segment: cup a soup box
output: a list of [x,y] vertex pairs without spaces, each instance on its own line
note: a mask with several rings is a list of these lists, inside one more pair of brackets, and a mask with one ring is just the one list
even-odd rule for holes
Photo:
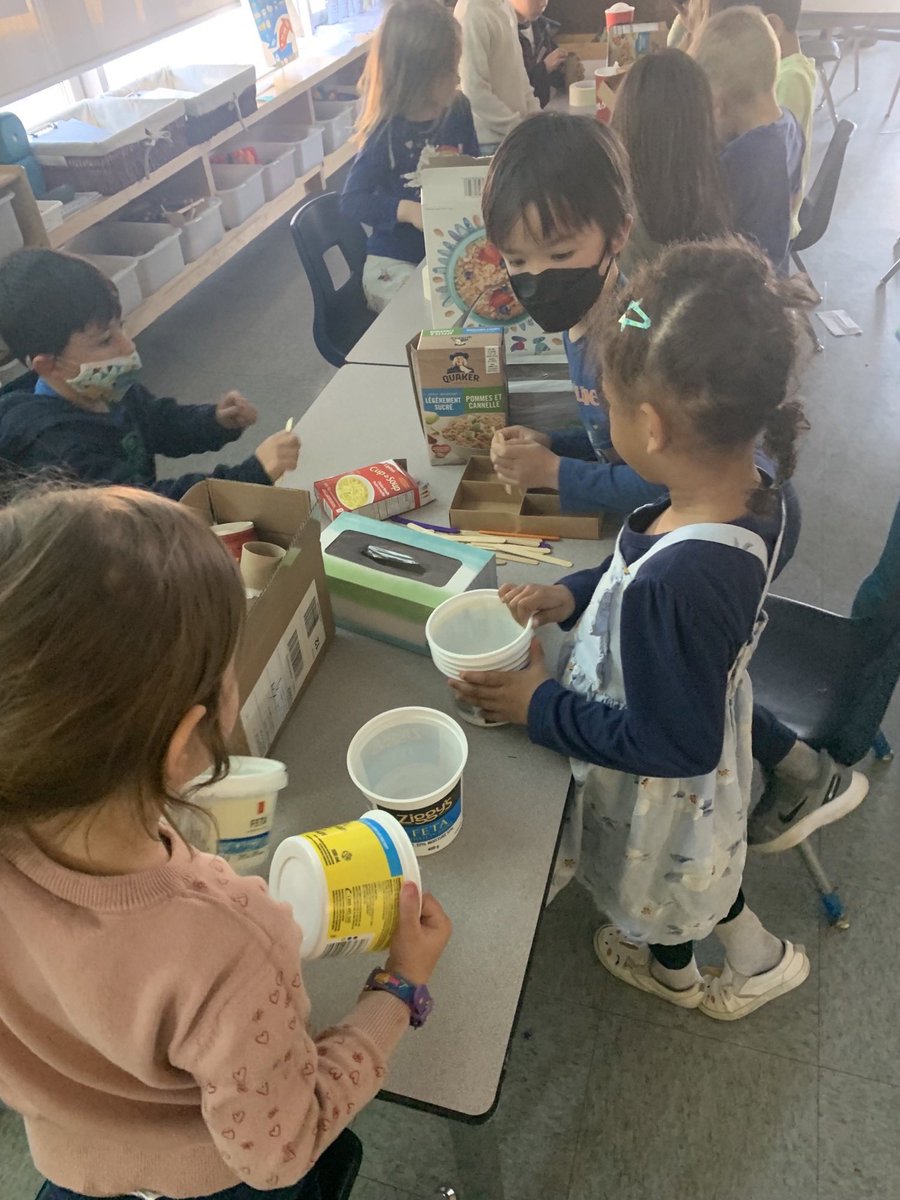
[[230,753],[266,756],[297,701],[310,683],[334,635],[334,620],[319,540],[320,524],[310,518],[311,506],[307,492],[227,480],[207,479],[193,486],[180,501],[209,524],[252,520],[259,539],[282,547],[286,552],[270,582],[249,608],[235,658],[240,700],[240,715],[228,745]]
[[391,459],[314,482],[314,490],[324,515],[331,521],[342,513],[352,511],[381,520],[421,507],[432,500],[430,487],[427,482],[415,480],[407,471],[405,461]]
[[503,333],[500,329],[425,330],[407,346],[414,389],[431,462],[435,464],[459,464],[467,462],[473,454],[487,452],[495,433],[508,424],[508,394]]
[[336,621],[340,627],[428,655],[424,626],[434,609],[444,601],[467,590],[497,587],[496,559],[492,553],[398,524],[384,523],[353,513],[345,513],[332,522],[321,534],[322,553]]
[[564,357],[562,334],[545,332],[528,315],[512,291],[500,251],[486,240],[481,207],[481,196],[491,159],[454,155],[438,155],[421,169],[423,222],[433,325],[440,329],[464,326],[503,329],[509,361],[529,361],[550,356]]

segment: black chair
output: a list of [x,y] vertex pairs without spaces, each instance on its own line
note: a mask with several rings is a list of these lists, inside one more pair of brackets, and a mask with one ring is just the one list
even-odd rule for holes
[[[841,48],[835,39],[824,37],[800,37],[801,52],[814,61],[824,97],[817,108],[821,108],[822,104],[826,104],[833,124],[836,130],[839,121],[831,90],[831,86],[842,58]],[[827,66],[833,64],[831,75],[827,73]]]
[[[362,1145],[358,1137],[349,1129],[345,1129],[320,1157],[315,1168],[323,1200],[348,1200],[361,1166],[363,1155]],[[50,1185],[46,1182],[39,1191],[35,1200],[48,1200],[51,1193]]]
[[[347,354],[374,320],[375,315],[367,306],[362,284],[362,275],[366,254],[366,237],[362,226],[343,215],[340,210],[338,194],[326,192],[309,198],[294,214],[290,223],[292,237],[308,278],[314,301],[313,337],[320,354],[332,365],[340,367],[345,364]],[[337,288],[325,257],[333,247],[340,251],[349,272],[349,278]]]
[[[879,728],[900,676],[900,508],[898,504],[880,561],[858,590],[849,618],[782,597],[769,596],[765,606],[769,621],[750,666],[755,700],[815,748],[827,750],[835,760],[850,767],[858,762],[872,749],[877,760],[890,761],[893,751]],[[843,929],[848,925],[842,903],[807,842],[798,847],[818,885],[829,922]]]
[[799,270],[810,276],[800,256],[800,251],[806,250],[820,240],[828,228],[849,140],[856,128],[855,124],[848,120],[842,120],[838,123],[814,181],[800,207],[798,216],[800,231],[790,244],[791,257]]

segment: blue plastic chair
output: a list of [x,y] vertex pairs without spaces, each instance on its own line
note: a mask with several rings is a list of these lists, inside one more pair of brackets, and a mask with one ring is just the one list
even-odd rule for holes
[[[898,503],[879,563],[859,587],[849,618],[783,597],[769,596],[765,605],[769,621],[750,666],[755,701],[768,709],[803,740],[847,766],[856,764],[872,749],[877,760],[890,761],[894,754],[880,727],[900,675],[900,507]],[[799,848],[819,887],[829,922],[843,928],[848,924],[843,905],[809,846],[804,842]]]
[[[374,320],[375,315],[368,307],[362,285],[362,274],[366,256],[366,237],[362,226],[341,213],[337,192],[324,192],[305,201],[291,218],[290,227],[295,246],[307,274],[314,301],[313,338],[319,353],[336,368],[345,365],[347,354]],[[350,276],[340,287],[336,287],[326,259],[327,252],[335,248],[343,255]]]

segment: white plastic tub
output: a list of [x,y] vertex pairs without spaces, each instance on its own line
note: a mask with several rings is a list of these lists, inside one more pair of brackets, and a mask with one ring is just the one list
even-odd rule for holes
[[404,882],[413,881],[421,891],[421,878],[413,847],[402,826],[389,813],[375,810],[352,822],[285,839],[275,851],[268,884],[274,898],[289,903],[303,932],[300,955],[303,960],[385,950],[393,937],[398,920],[400,891]]
[[271,124],[267,121],[257,127],[260,138],[271,144],[290,145],[294,150],[296,175],[300,177],[323,162],[325,153],[322,128],[314,126],[293,125],[289,123]]
[[356,786],[375,808],[388,811],[400,822],[411,841],[417,856],[428,856],[448,846],[460,832],[463,814],[462,775],[467,760],[468,746],[465,734],[457,722],[438,710],[419,707],[406,707],[382,713],[364,725],[353,738],[347,752],[348,773]]
[[314,113],[316,122],[322,129],[325,154],[333,153],[348,141],[352,133],[356,110],[356,103],[347,101],[314,101]]
[[222,202],[219,196],[207,198],[200,209],[186,221],[177,221],[170,218],[170,224],[181,231],[181,247],[185,263],[192,263],[217,244],[223,239],[225,232],[222,214]]
[[121,255],[98,255],[86,254],[82,256],[90,261],[114,282],[118,290],[123,318],[138,307],[142,300],[142,293],[137,273],[138,263],[137,258]]
[[243,223],[265,203],[265,192],[261,167],[226,164],[212,164],[211,168],[217,193],[222,202],[222,217],[226,229],[235,228]]
[[261,165],[263,173],[263,183],[266,200],[272,200],[290,187],[296,178],[294,147],[290,144],[269,142],[270,141],[246,136],[238,141],[229,144],[223,150],[230,155],[246,149],[252,150],[256,157],[256,164],[238,162],[233,165]]
[[[242,756],[231,756],[229,774],[221,781],[197,788],[190,797],[192,802],[207,810],[215,819],[219,837],[215,840],[215,826],[189,813],[179,817],[179,823],[186,837],[201,849],[216,852],[227,860],[237,874],[253,873],[267,858],[278,793],[287,785],[288,779],[285,765],[275,760]],[[202,776],[188,786],[193,787],[202,782]]]
[[20,248],[25,244],[13,207],[13,193],[2,193],[0,197],[0,259]]
[[184,269],[185,263],[181,248],[181,231],[167,223],[146,223],[122,221],[111,221],[96,225],[70,242],[68,248],[77,253],[133,256],[137,261],[137,273],[143,297],[147,298],[157,291]]
[[42,222],[46,230],[49,231],[58,227],[62,224],[63,218],[63,205],[62,201],[56,200],[39,200],[36,201],[41,216]]

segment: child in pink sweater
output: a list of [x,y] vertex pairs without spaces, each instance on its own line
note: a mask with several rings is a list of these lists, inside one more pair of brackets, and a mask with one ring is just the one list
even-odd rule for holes
[[[340,1025],[313,1036],[298,957],[302,934],[286,905],[274,902],[261,878],[238,878],[222,859],[190,849],[163,817],[165,806],[177,806],[186,783],[212,763],[221,776],[227,765],[225,742],[239,707],[232,660],[246,600],[228,553],[188,510],[150,493],[111,488],[47,492],[19,500],[0,512],[0,1067],[0,1099],[24,1115],[34,1164],[49,1178],[53,1200],[150,1192],[168,1197],[249,1200],[262,1190],[272,1200],[319,1200],[315,1160],[382,1087],[390,1055],[411,1019],[406,1003],[386,991],[366,991]],[[406,884],[387,970],[415,985],[426,983],[449,937],[450,922],[437,902]]]

